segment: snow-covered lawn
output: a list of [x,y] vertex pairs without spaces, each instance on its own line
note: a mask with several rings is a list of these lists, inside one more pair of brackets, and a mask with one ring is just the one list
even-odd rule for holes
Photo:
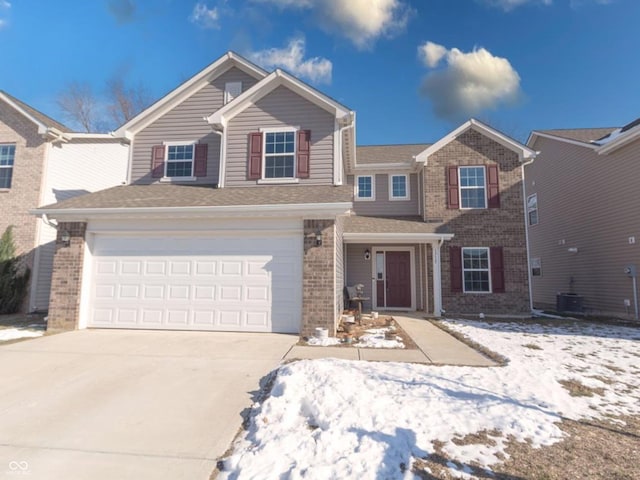
[[[23,338],[38,337],[44,335],[44,329],[37,325],[35,325],[33,331],[32,329],[16,328],[8,328],[0,329],[0,343],[7,341],[12,340]],[[36,329],[37,326],[40,329]]]
[[[437,442],[450,462],[451,474],[468,478],[469,463],[489,469],[504,455],[507,436],[536,446],[549,445],[562,440],[563,433],[556,424],[564,418],[577,419],[640,414],[640,328],[578,323],[492,323],[448,320],[447,325],[510,359],[507,366],[488,368],[430,366],[395,363],[379,363],[330,359],[298,361],[279,368],[270,397],[261,404],[254,404],[249,430],[238,441],[226,463],[222,478],[389,479],[415,478],[411,467],[415,459],[428,457]],[[461,437],[486,431],[493,442],[460,442]],[[582,386],[589,396],[572,396],[561,383]]]

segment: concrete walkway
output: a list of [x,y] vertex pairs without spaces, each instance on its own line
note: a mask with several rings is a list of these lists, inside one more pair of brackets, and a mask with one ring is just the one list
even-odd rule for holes
[[384,361],[399,362],[484,367],[498,365],[493,361],[426,320],[393,314],[393,317],[400,326],[411,338],[418,348],[414,350],[390,349],[380,349],[345,347],[293,346],[284,359],[303,359],[336,358],[351,360]]

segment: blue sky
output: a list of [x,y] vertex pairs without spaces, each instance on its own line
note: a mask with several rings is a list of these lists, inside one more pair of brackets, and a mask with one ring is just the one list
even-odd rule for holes
[[532,129],[620,126],[640,116],[640,35],[636,34],[640,17],[640,0],[345,0],[108,0],[39,2],[23,0],[0,0],[0,88],[64,122],[54,99],[71,81],[88,82],[100,96],[107,79],[121,75],[128,84],[144,84],[154,98],[160,97],[231,49],[271,69],[280,65],[358,112],[358,144],[433,142],[472,115],[523,141]]

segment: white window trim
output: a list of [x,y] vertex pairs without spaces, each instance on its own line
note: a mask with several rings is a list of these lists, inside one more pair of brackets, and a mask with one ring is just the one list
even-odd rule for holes
[[[13,170],[15,166],[15,158],[16,144],[12,143],[2,143],[0,146],[6,146],[10,147],[13,146],[14,148],[13,164],[11,165],[0,165],[1,170],[2,169],[9,169]],[[6,192],[11,190],[13,181],[13,174],[12,176],[12,181],[9,187],[2,187],[1,186],[0,191]]]
[[[389,201],[403,201],[410,200],[410,192],[409,179],[409,175],[405,174],[394,174],[390,173],[388,176],[388,180],[389,188],[388,186],[389,194]],[[404,177],[405,181],[405,186],[406,196],[393,196],[393,177]]]
[[[300,127],[271,127],[267,128],[261,128],[259,130],[262,134],[262,150],[261,173],[261,177],[258,181],[258,183],[296,183],[300,180],[296,177],[297,171],[297,150],[298,146],[297,133],[300,129]],[[294,136],[293,167],[293,177],[265,178],[266,157],[266,133],[279,133],[281,132],[293,132]],[[269,156],[282,155],[280,154],[272,154]]]
[[[192,182],[198,179],[193,175],[195,167],[195,145],[199,142],[196,140],[188,141],[176,141],[162,142],[165,147],[164,158],[164,172],[163,176],[159,181],[164,183],[165,182],[169,183],[172,182]],[[169,162],[168,158],[169,146],[181,146],[183,145],[193,145],[193,155],[191,161],[191,168],[192,176],[185,176],[171,177],[167,176],[167,167]]]
[[[484,295],[492,293],[491,265],[491,252],[489,247],[461,247],[461,252],[462,281],[463,293]],[[465,271],[485,271],[485,269],[464,269],[464,250],[486,250],[487,254],[488,261],[488,265],[487,269],[488,275],[489,291],[467,291],[465,283],[465,276],[464,275]]]
[[[459,209],[464,210],[483,210],[488,208],[487,189],[487,170],[485,166],[479,165],[467,165],[463,166],[458,166],[458,185],[459,205]],[[480,187],[462,187],[461,176],[461,170],[465,168],[483,168],[484,172],[483,179],[484,199],[484,207],[463,207],[462,202],[462,190],[480,189]]]
[[[225,105],[234,99],[242,93],[242,81],[231,81],[225,83],[223,103]],[[232,97],[232,93],[230,89],[231,86],[236,86],[239,85],[238,93]]]
[[[527,197],[527,223],[529,226],[533,226],[539,224],[539,211],[537,197],[537,193],[535,193],[528,196]],[[533,198],[534,196],[536,200],[535,212],[536,210],[536,221],[535,223],[531,223],[531,219],[530,214],[534,209],[530,209],[529,204],[529,199]]]
[[[354,197],[356,201],[375,201],[375,186],[376,178],[375,173],[371,175],[356,175],[354,185]],[[371,179],[371,197],[359,197],[359,178],[364,178],[362,177],[367,177]]]

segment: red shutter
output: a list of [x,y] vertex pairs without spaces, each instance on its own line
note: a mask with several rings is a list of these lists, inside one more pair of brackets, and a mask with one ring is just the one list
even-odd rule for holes
[[202,177],[206,176],[207,172],[207,164],[208,148],[208,144],[204,143],[195,145],[194,160],[194,177]]
[[463,291],[462,284],[462,252],[461,247],[451,246],[453,247],[449,247],[450,259],[450,267],[451,289],[451,293],[460,293]]
[[256,180],[261,178],[262,160],[262,132],[253,132],[248,134],[249,150],[247,172],[247,180]]
[[490,250],[491,276],[492,289],[493,293],[505,293],[504,265],[503,260],[503,247],[491,247]]
[[459,209],[458,179],[458,168],[455,166],[448,166],[447,169],[448,195],[448,200],[447,204],[449,209]]
[[164,176],[165,149],[165,145],[160,145],[152,147],[152,178],[160,178]]
[[499,171],[497,165],[487,165],[487,190],[488,208],[500,208],[499,185]]
[[298,130],[297,155],[297,178],[309,178],[310,170],[310,148],[311,130]]

